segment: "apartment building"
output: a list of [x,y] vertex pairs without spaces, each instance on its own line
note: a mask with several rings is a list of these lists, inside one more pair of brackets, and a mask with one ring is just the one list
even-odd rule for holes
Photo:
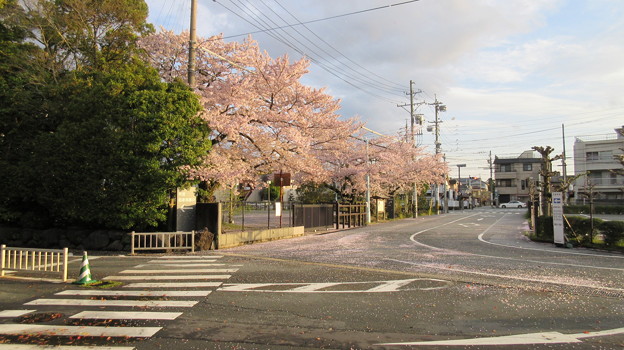
[[500,157],[496,156],[494,161],[495,179],[495,198],[496,204],[516,200],[524,202],[529,202],[530,198],[529,193],[530,181],[534,181],[538,179],[542,159],[537,152],[530,150],[523,152],[519,157]]
[[576,203],[581,204],[589,199],[590,193],[596,203],[615,203],[624,201],[624,178],[621,174],[623,167],[617,156],[624,154],[624,127],[614,129],[616,133],[599,137],[577,137],[574,144],[574,155],[575,175],[586,174],[577,179],[575,183],[575,195]]

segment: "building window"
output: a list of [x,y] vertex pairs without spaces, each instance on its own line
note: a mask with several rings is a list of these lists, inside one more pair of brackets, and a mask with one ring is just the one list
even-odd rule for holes
[[500,167],[500,171],[503,172],[512,172],[512,165],[510,164],[501,164]]
[[513,179],[501,179],[496,181],[498,187],[513,187]]
[[523,164],[523,171],[532,171],[532,164],[528,163],[524,163],[526,164]]
[[599,152],[586,152],[586,160],[589,161],[595,161],[599,160]]

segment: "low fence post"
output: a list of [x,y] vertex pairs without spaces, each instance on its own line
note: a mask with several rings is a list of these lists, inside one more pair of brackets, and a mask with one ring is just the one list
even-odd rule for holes
[[191,252],[194,253],[195,241],[195,235],[196,231],[194,230],[192,230],[191,241],[192,242],[191,247]]
[[4,276],[5,274],[4,268],[5,268],[6,259],[5,255],[6,249],[6,245],[4,244],[3,243],[0,247],[1,252],[0,271],[0,276]]
[[66,246],[63,250],[63,273],[62,271],[63,277],[63,281],[66,282],[68,278],[68,249]]
[[135,237],[135,231],[132,231],[131,234],[131,255],[134,255]]

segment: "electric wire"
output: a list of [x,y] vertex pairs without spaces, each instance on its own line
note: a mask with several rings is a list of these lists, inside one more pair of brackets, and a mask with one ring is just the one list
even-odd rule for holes
[[[395,103],[396,102],[386,97],[372,92],[344,78],[315,58],[308,55],[289,40],[283,36],[277,33],[267,32],[267,34],[291,48],[303,56],[308,58],[313,62],[326,71],[341,80],[355,88],[376,98]],[[236,3],[235,0],[230,0],[231,3],[244,13],[253,19],[257,23],[255,23],[229,8],[222,3],[218,3],[229,11],[250,24],[258,28],[268,28],[267,22],[261,18],[255,19],[253,15],[248,12],[252,10]],[[293,36],[287,33],[286,34],[292,37]],[[254,7],[257,11],[259,10]]]
[[[384,83],[374,81],[370,82],[366,80],[371,78],[357,71],[349,65],[344,65],[345,68],[355,73],[351,78],[369,86],[373,83],[376,90],[383,90],[393,94],[397,92],[397,89],[386,87]],[[332,59],[338,63],[338,58],[317,44],[312,40],[295,28],[291,28],[300,36]],[[318,57],[323,57],[318,52],[300,41],[293,36],[287,33],[292,38],[307,49],[306,52],[309,58],[311,53]],[[339,72],[341,68],[327,59],[322,60],[333,68]],[[264,0],[258,0],[274,14],[278,17],[281,17],[278,13],[274,11],[272,7],[267,5]],[[297,20],[286,8],[283,9]],[[282,19],[286,24],[287,23],[283,18]],[[320,39],[317,35],[310,31],[315,35]],[[398,90],[402,92],[402,89]]]
[[[319,19],[306,21],[299,24],[307,24],[339,18],[368,12],[406,4],[416,2],[420,0],[412,0],[410,1],[406,1],[399,3],[383,6],[362,10],[352,12],[339,15],[332,16]],[[271,30],[287,28],[295,26],[296,25],[289,25],[285,26],[273,28],[270,28],[262,30],[240,34],[233,35],[224,37],[223,39],[227,39],[236,37],[245,36],[252,34],[262,33]],[[213,1],[217,2],[216,0]]]
[[[396,92],[403,92],[404,90],[400,84],[391,81],[362,66],[350,58],[345,55],[324,39],[313,31],[306,25],[302,23],[299,19],[281,4],[278,0],[274,0],[278,5],[299,23],[303,25],[303,27],[318,39],[333,50],[346,59],[354,65],[365,71],[388,83],[381,84]],[[347,68],[353,71],[362,76],[367,77],[362,73],[355,70],[350,66],[346,65]],[[330,54],[331,57],[337,60],[335,57]]]

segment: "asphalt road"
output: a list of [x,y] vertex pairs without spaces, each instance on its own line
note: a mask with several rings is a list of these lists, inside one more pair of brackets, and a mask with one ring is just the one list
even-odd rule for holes
[[[111,290],[153,291],[146,285],[132,287],[132,277],[138,274],[153,276],[160,290],[169,289],[168,296],[76,296],[64,305],[41,305],[36,301],[69,298],[55,293],[80,289],[74,286],[13,279],[0,280],[0,310],[37,309],[29,315],[61,314],[56,320],[36,320],[35,324],[138,328],[148,333],[152,327],[161,327],[155,333],[143,336],[84,336],[80,338],[55,334],[32,336],[0,335],[5,344],[44,344],[109,346],[142,349],[434,349],[624,349],[624,255],[580,249],[565,249],[529,241],[521,234],[526,228],[524,210],[483,208],[438,216],[403,220],[360,228],[195,254],[194,260],[169,259],[165,257],[93,257],[90,264],[95,278],[123,279],[124,285]],[[85,311],[104,311],[141,312],[166,311],[177,316],[167,320],[77,320],[70,317]],[[194,305],[144,306],[78,305],[81,300],[192,301]],[[185,278],[184,282],[206,282],[203,287],[163,287],[170,279],[178,282]],[[27,316],[0,318],[0,334],[3,326],[23,323]],[[171,291],[209,292],[204,296],[176,296]]]

